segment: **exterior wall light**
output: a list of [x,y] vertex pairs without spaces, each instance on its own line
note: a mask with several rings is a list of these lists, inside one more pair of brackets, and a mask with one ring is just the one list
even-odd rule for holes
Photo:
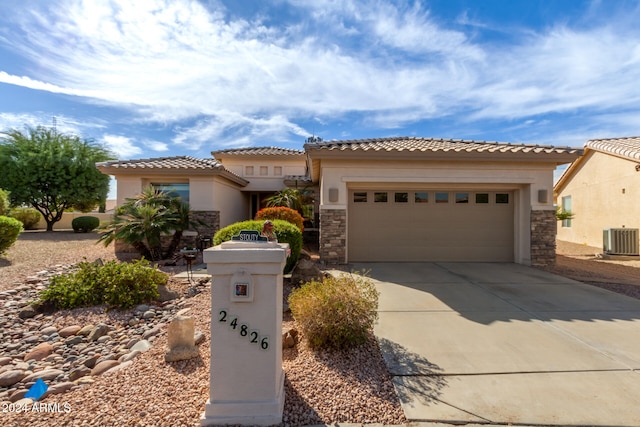
[[338,202],[339,196],[339,192],[337,188],[330,188],[329,191],[329,201],[333,203]]

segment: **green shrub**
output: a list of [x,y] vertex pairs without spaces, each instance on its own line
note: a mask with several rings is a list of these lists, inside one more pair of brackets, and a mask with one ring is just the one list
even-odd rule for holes
[[35,229],[40,220],[43,216],[36,209],[32,208],[27,208],[22,207],[18,208],[11,209],[10,216],[20,221],[23,225],[24,229],[29,230]]
[[374,324],[377,318],[378,294],[372,281],[366,277],[355,273],[342,275],[338,277],[328,277],[320,281],[311,281],[292,291],[288,300],[293,317],[307,340],[311,348],[328,348],[339,349],[348,348],[365,342],[370,335]]
[[15,242],[20,234],[23,230],[22,223],[16,219],[4,216],[0,216],[0,254],[4,254]]
[[129,308],[135,305],[153,300],[158,297],[158,286],[167,284],[168,276],[156,268],[151,268],[149,262],[143,259],[130,263],[110,261],[103,265],[87,262],[80,263],[77,271],[71,273],[53,277],[48,288],[40,292],[40,302],[44,304],[51,304],[55,307],[66,309],[103,304],[123,308]]
[[287,207],[279,206],[281,207],[270,207],[264,208],[258,211],[255,218],[257,220],[273,220],[280,219],[291,223],[295,225],[302,231],[304,231],[303,223],[305,219],[296,211]]
[[9,192],[0,188],[0,216],[7,216],[9,213],[10,209]]
[[[274,231],[280,243],[289,243],[291,253],[286,262],[284,269],[284,273],[289,273],[295,266],[299,257],[302,246],[302,233],[298,227],[284,220],[273,220]],[[214,245],[218,245],[223,242],[231,240],[233,236],[238,235],[241,230],[255,230],[261,232],[263,225],[263,221],[254,220],[250,220],[233,224],[219,230],[214,236]]]
[[100,223],[99,218],[91,216],[81,216],[73,219],[72,222],[72,227],[75,232],[89,232],[99,227]]

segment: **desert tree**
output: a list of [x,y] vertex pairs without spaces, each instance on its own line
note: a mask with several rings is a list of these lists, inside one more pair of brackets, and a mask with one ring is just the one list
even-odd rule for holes
[[0,186],[9,192],[10,200],[13,205],[30,205],[43,215],[47,225],[47,231],[53,231],[54,224],[61,220],[64,211],[70,208],[81,207],[85,210],[92,206],[97,206],[105,200],[109,189],[109,176],[102,173],[95,167],[95,163],[116,158],[107,149],[77,136],[59,133],[54,129],[41,127],[27,128],[25,132],[13,129],[0,133]]

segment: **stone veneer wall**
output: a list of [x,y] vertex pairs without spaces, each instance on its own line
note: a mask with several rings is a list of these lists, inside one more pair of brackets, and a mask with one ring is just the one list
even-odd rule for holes
[[551,210],[531,210],[531,265],[535,267],[542,267],[554,265],[556,260],[556,244],[557,222],[555,211]]
[[[201,221],[206,225],[198,225],[198,231],[200,236],[211,238],[213,243],[213,236],[220,228],[220,211],[190,211],[190,220],[197,223],[197,222]],[[115,252],[128,253],[136,253],[137,251],[132,246],[116,240],[115,245]],[[183,235],[179,248],[182,248],[186,246],[196,247],[196,235]],[[167,245],[169,241],[169,238],[163,238],[163,245]]]
[[338,264],[345,263],[346,255],[346,210],[342,209],[324,209],[320,211],[320,220],[319,255],[322,262],[330,264]]
[[197,222],[202,221],[205,225],[203,226],[199,225],[197,226],[200,236],[211,237],[220,229],[220,211],[191,211],[190,216],[191,221]]

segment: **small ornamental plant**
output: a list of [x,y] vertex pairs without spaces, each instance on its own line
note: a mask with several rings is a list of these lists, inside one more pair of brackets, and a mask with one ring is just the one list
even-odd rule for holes
[[37,225],[42,217],[42,215],[36,209],[32,208],[19,207],[11,210],[9,216],[16,219],[21,222],[25,230],[31,230],[36,229]]
[[276,220],[278,219],[286,221],[294,225],[300,229],[300,231],[304,231],[303,225],[304,219],[297,211],[289,208],[280,206],[281,207],[270,207],[264,208],[258,211],[255,218],[257,220]]
[[20,234],[23,230],[23,226],[21,222],[13,218],[8,217],[4,216],[0,216],[0,255],[4,254],[17,240]]
[[79,263],[76,271],[58,276],[52,278],[48,287],[40,293],[39,302],[44,305],[54,306],[54,308],[65,309],[106,304],[113,307],[126,308],[156,299],[159,295],[158,286],[167,284],[168,276],[156,268],[151,268],[149,262],[143,259],[131,263],[110,261],[102,265],[98,263],[84,262]]
[[352,273],[342,275],[338,277],[326,277],[319,281],[315,280],[304,284],[299,288],[293,290],[288,299],[290,309],[297,324],[311,348],[316,349],[344,349],[363,344],[371,336],[374,323],[377,319],[378,293],[372,281],[367,277],[361,274]]
[[80,232],[84,233],[92,231],[100,226],[100,222],[99,218],[92,216],[80,216],[72,220],[72,227],[75,232],[80,233]]

